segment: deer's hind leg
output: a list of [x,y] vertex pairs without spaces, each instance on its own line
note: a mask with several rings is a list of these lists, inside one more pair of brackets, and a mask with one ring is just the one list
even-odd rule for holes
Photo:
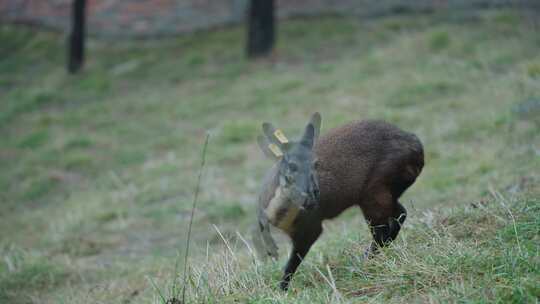
[[377,252],[378,248],[386,246],[392,242],[397,236],[406,218],[407,214],[406,210],[390,192],[386,190],[382,190],[375,193],[360,206],[368,223],[373,239],[372,243],[365,254],[366,257]]

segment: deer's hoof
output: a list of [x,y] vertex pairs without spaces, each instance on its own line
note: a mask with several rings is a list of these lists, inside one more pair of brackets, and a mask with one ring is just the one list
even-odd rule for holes
[[363,259],[367,261],[368,260],[372,258],[377,252],[377,248],[372,245],[371,245],[367,247],[363,254]]

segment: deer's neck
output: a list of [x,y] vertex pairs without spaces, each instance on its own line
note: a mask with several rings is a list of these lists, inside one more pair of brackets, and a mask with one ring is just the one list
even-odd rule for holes
[[298,207],[294,206],[287,196],[283,192],[280,186],[277,186],[274,195],[265,209],[265,213],[270,222],[275,226],[286,232],[292,232],[293,224],[300,211]]

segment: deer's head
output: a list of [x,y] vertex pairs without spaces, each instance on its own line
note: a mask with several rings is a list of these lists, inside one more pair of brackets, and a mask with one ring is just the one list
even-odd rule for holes
[[296,141],[291,141],[285,137],[282,132],[269,123],[263,123],[262,127],[264,136],[258,136],[258,144],[265,155],[277,162],[279,179],[279,186],[281,191],[288,199],[291,203],[300,209],[312,209],[318,205],[319,201],[319,187],[317,175],[318,162],[313,152],[313,148],[319,134],[321,122],[321,117],[319,113],[314,113],[305,128],[302,136]]

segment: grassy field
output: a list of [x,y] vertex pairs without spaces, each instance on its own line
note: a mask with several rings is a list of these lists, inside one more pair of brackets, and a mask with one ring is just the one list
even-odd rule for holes
[[[238,27],[154,41],[113,41],[89,40],[86,67],[78,76],[68,76],[64,68],[64,36],[2,25],[0,29],[0,303],[160,303],[159,288],[166,298],[175,295],[175,266],[184,247],[190,207],[205,133],[211,134],[199,205],[196,211],[188,297],[192,302],[227,303],[361,303],[412,302],[537,303],[540,296],[540,101],[540,39],[538,23],[522,12],[502,10],[475,13],[402,16],[364,20],[330,17],[280,22],[278,44],[273,59],[249,63],[243,57],[243,31]],[[261,121],[270,120],[291,136],[297,135],[313,111],[322,112],[324,131],[353,119],[381,118],[417,134],[425,145],[426,157],[424,172],[402,199],[410,215],[396,243],[370,262],[359,259],[370,240],[359,210],[352,210],[326,225],[326,231],[297,273],[289,293],[280,293],[276,287],[285,258],[286,240],[281,243],[281,262],[262,265],[254,261],[244,241],[255,218],[255,201],[261,177],[270,164],[255,147]]]

